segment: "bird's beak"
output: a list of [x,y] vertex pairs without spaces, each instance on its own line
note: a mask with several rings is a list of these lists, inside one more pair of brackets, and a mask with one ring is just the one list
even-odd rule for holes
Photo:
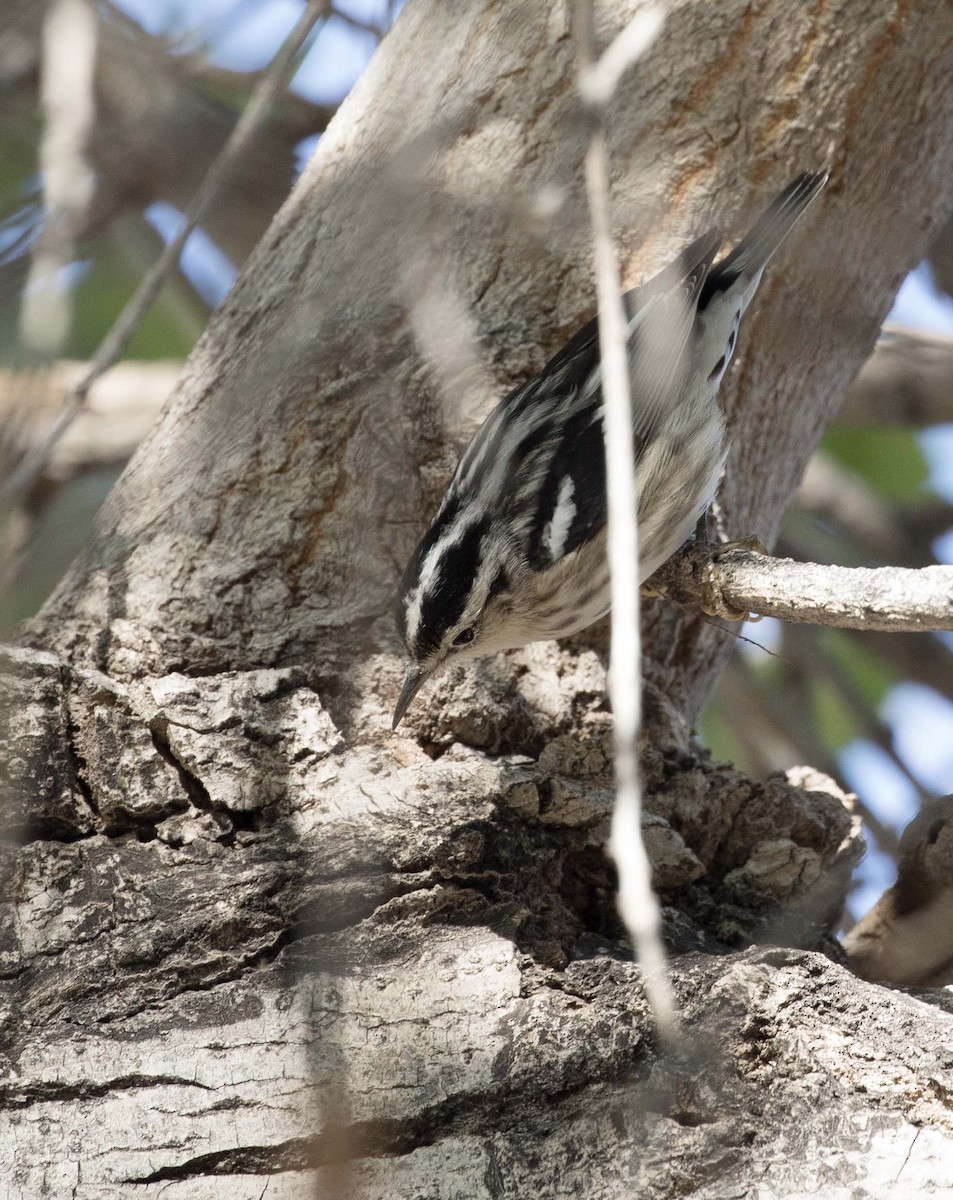
[[412,666],[408,671],[399,696],[395,710],[391,729],[396,729],[418,691],[429,675],[428,671],[418,666]]

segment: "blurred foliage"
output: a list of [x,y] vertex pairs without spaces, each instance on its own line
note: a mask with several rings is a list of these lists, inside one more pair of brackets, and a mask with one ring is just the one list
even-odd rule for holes
[[[91,248],[92,257],[75,262],[71,270],[72,319],[69,333],[61,349],[61,358],[85,360],[92,356],[137,286],[142,266],[129,255],[125,256],[105,245],[96,245]],[[138,360],[185,359],[204,327],[207,313],[193,289],[188,286],[189,302],[185,298],[186,286],[178,280],[167,285],[135,331],[121,357]],[[19,340],[20,303],[17,297],[0,308],[0,365],[23,366],[25,356]]]
[[[184,213],[229,136],[262,72],[229,70],[215,65],[203,40],[202,4],[166,5],[165,16],[178,38],[149,35],[110,0],[96,0],[95,119],[84,153],[95,180],[95,193],[85,212],[72,214],[76,262],[63,274],[74,300],[73,328],[60,356],[86,359],[93,353],[161,247],[144,214],[156,201]],[[19,299],[42,214],[38,160],[44,120],[39,97],[45,5],[17,2],[0,23],[0,221],[0,363],[19,364],[25,360],[18,346]],[[245,161],[229,175],[218,200],[207,213],[204,233],[237,266],[247,257],[291,187],[297,168],[296,148],[303,139],[323,131],[336,106],[315,103],[289,92],[274,105],[267,122],[247,147]],[[181,269],[161,296],[125,351],[125,357],[150,359],[186,356],[208,318],[208,306]],[[32,65],[6,77],[2,76],[4,36],[33,52]],[[223,33],[254,14],[252,6],[238,2],[233,15],[214,22]]]
[[890,688],[902,681],[893,667],[878,656],[868,651],[854,639],[837,629],[817,629],[818,642],[822,651],[852,684],[867,706],[874,711],[879,711],[887,698]]
[[[213,29],[223,36],[254,15],[257,6],[238,0],[233,10],[207,25],[200,2],[164,6],[169,37],[150,35],[110,0],[95,0],[92,10],[97,24],[95,122],[84,154],[96,180],[95,195],[74,233],[72,259],[59,276],[70,297],[70,329],[58,352],[59,359],[90,360],[161,250],[162,241],[145,214],[156,201],[181,213],[188,206],[260,78],[260,71],[233,71],[215,65],[205,38]],[[15,387],[7,381],[0,441],[0,472],[11,469],[30,440],[31,420],[38,430],[50,416],[38,405],[33,372],[39,365],[20,343],[21,297],[43,216],[38,161],[44,122],[39,94],[45,5],[18,1],[0,18],[0,267],[0,368],[27,369]],[[66,477],[55,466],[39,480],[19,512],[6,513],[0,521],[6,590],[0,601],[0,635],[38,609],[89,536],[95,514],[124,464],[90,466]],[[288,93],[277,103],[208,214],[203,231],[237,267],[253,248],[294,181],[299,141],[323,131],[335,108]],[[172,274],[121,355],[131,361],[184,360],[207,324],[210,306],[183,268]],[[17,69],[4,75],[4,47],[15,45]],[[278,21],[275,50],[284,34]],[[217,268],[209,261],[203,279]]]
[[810,696],[812,704],[812,720],[825,746],[834,753],[842,749],[854,739],[864,733],[854,715],[845,704],[841,693],[829,679],[816,679],[810,683]]
[[[104,249],[85,264],[81,280],[73,292],[74,306],[73,322],[63,356],[82,360],[91,357],[138,284],[138,273],[130,259],[110,249]],[[192,307],[194,315],[186,313],[181,299],[182,285],[169,284],[161,293],[156,303],[139,323],[122,357],[139,360],[155,360],[187,357],[204,326],[199,314],[204,307],[194,292]]]
[[34,614],[57,585],[66,567],[82,548],[90,533],[98,510],[120,473],[120,466],[89,469],[77,475],[55,491],[50,500],[39,508],[31,528],[29,541],[20,557],[12,584],[0,593],[0,636],[6,636],[18,622]]
[[923,496],[929,477],[929,468],[916,432],[908,429],[852,426],[848,428],[838,428],[835,424],[826,433],[822,446],[835,459],[858,474],[887,498],[896,501],[912,501]]

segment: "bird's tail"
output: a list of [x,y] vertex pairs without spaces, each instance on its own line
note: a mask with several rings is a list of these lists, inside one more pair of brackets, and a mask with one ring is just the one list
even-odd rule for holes
[[827,182],[828,173],[824,171],[815,173],[802,173],[781,192],[748,233],[728,255],[713,266],[706,279],[699,307],[705,308],[707,299],[717,292],[728,290],[741,278],[746,284],[758,277],[791,230]]

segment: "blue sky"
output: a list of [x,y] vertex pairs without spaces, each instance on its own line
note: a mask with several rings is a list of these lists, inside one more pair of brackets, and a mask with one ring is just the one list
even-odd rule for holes
[[[210,58],[219,66],[244,71],[265,67],[304,9],[301,0],[118,0],[116,4],[151,32],[178,35],[189,48],[197,43],[211,47]],[[313,101],[332,102],[343,97],[350,90],[372,54],[376,44],[373,35],[355,28],[336,15],[321,23],[309,53],[295,79],[293,89]],[[387,0],[341,0],[334,6],[342,12],[368,23],[379,24],[386,20]]]
[[[254,70],[266,65],[302,11],[302,0],[117,0],[120,6],[149,30],[178,36],[184,46],[210,45],[214,63],[236,70]],[[896,747],[915,776],[930,790],[943,793],[953,790],[953,703],[911,683],[892,690],[881,714],[893,730]],[[322,23],[292,85],[299,94],[316,101],[337,101],[349,91],[374,51],[375,39],[336,16]],[[881,749],[859,739],[841,757],[844,779],[887,824],[900,828],[915,814],[919,801],[914,788]],[[899,291],[890,319],[927,330],[953,334],[953,300],[936,293],[927,267],[921,267],[907,279]],[[200,293],[212,304],[219,302],[234,280],[235,268],[200,230],[189,239],[182,265]],[[953,425],[928,430],[921,441],[932,470],[931,483],[940,494],[953,502]],[[857,916],[867,910],[893,878],[893,866],[886,857],[871,851],[859,870],[859,885],[850,905]],[[341,0],[337,7],[359,20],[382,24],[387,13],[387,0]],[[179,215],[169,205],[153,205],[146,216],[166,240],[173,235]],[[942,559],[953,563],[953,532],[937,546]],[[754,628],[754,638],[771,640],[768,622]],[[310,152],[316,139],[301,147],[303,159]]]

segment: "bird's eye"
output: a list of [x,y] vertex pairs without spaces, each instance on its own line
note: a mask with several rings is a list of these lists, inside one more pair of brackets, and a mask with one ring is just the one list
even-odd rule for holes
[[474,640],[475,632],[471,626],[461,631],[453,640],[452,645],[455,647],[461,647],[470,644]]

